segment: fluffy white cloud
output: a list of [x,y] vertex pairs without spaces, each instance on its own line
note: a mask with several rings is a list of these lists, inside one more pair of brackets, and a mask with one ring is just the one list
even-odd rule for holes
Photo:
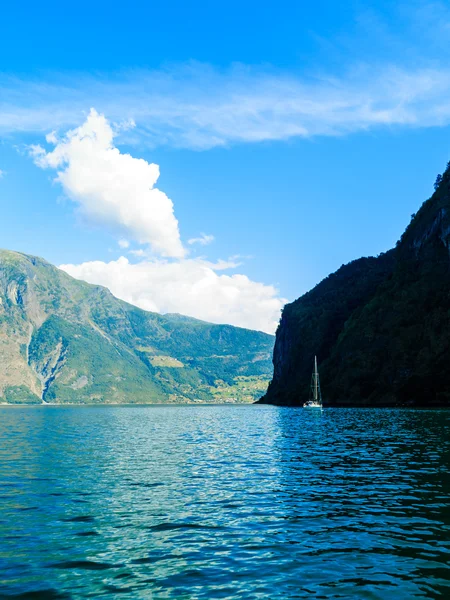
[[110,124],[104,116],[91,109],[90,113],[83,125],[69,132],[60,141],[54,133],[47,136],[47,142],[55,145],[54,151],[46,152],[41,146],[32,146],[32,152],[36,164],[42,168],[58,169],[56,180],[60,182],[68,196],[78,204],[84,215],[96,222],[106,224],[112,228],[122,231],[142,244],[150,244],[154,252],[164,256],[181,258],[186,254],[180,239],[178,223],[175,217],[172,202],[162,191],[154,187],[159,177],[159,166],[123,153],[113,145],[114,132]]
[[77,265],[70,264],[60,265],[62,269],[74,277],[92,283],[103,285],[109,288],[115,296],[146,310],[162,313],[176,312],[216,323],[226,323],[273,333],[279,320],[280,312],[285,300],[279,297],[276,289],[272,286],[252,281],[247,276],[239,274],[227,275],[216,271],[236,266],[234,262],[228,263],[223,261],[215,264],[199,259],[188,259],[176,261],[146,260],[137,264],[131,264],[124,256],[108,263],[98,261],[88,262]]
[[193,244],[199,244],[203,246],[207,245],[213,242],[215,238],[214,237],[213,235],[209,235],[204,233],[201,233],[200,237],[196,238],[192,238],[188,240],[188,244],[192,245]]
[[3,170],[0,170],[0,179],[4,177],[5,173]]
[[[105,117],[92,109],[83,125],[69,132],[60,139],[55,132],[48,134],[45,140],[56,147],[48,152],[40,146],[33,146],[30,150],[38,167],[56,169],[58,182],[87,217],[121,232],[125,237],[118,238],[118,246],[140,260],[136,265],[124,257],[108,263],[97,261],[75,264],[61,265],[62,269],[77,278],[107,287],[118,297],[144,309],[161,313],[176,312],[217,323],[225,323],[270,332],[275,330],[284,301],[273,286],[252,281],[245,275],[223,273],[239,266],[239,255],[212,263],[204,259],[187,259],[185,250],[181,242],[172,202],[164,193],[154,187],[159,176],[158,166],[122,153],[113,144],[115,132]],[[214,236],[202,233],[200,237],[190,239],[188,243],[205,246],[214,240]],[[153,252],[165,258],[153,259],[149,248],[130,249],[131,241],[150,245]],[[121,130],[133,127],[128,122]]]

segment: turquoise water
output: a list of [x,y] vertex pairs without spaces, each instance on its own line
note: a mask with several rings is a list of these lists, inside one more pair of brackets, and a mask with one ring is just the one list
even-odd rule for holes
[[450,598],[450,411],[327,409],[322,411],[256,406],[158,406],[146,407],[0,407],[0,598],[82,598],[89,597],[166,599],[391,598]]

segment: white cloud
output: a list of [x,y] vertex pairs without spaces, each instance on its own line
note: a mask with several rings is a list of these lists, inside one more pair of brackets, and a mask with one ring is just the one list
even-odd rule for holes
[[41,146],[32,146],[31,150],[36,164],[42,168],[59,169],[56,179],[63,187],[67,195],[78,205],[85,216],[94,221],[122,231],[142,244],[150,244],[153,250],[160,255],[181,258],[186,254],[181,242],[177,221],[174,215],[173,204],[166,194],[154,187],[159,177],[159,166],[123,153],[113,145],[114,131],[106,118],[92,109],[83,125],[67,133],[61,140],[53,133],[47,136],[47,141],[55,145],[54,151],[46,152]]
[[1,170],[0,171],[0,179],[4,177],[5,173],[5,171]]
[[216,323],[226,323],[273,333],[279,320],[280,312],[285,300],[279,297],[276,289],[272,286],[252,281],[247,276],[239,274],[230,275],[216,273],[235,264],[227,265],[223,262],[216,265],[200,259],[186,259],[178,261],[148,260],[132,265],[124,256],[117,260],[107,263],[100,261],[87,262],[77,265],[66,264],[59,267],[76,278],[108,287],[115,296],[144,309],[161,313],[176,312]]
[[[116,296],[144,309],[159,312],[177,312],[216,323],[224,323],[271,332],[275,330],[284,301],[273,286],[252,281],[243,274],[224,274],[223,271],[237,268],[240,264],[238,256],[212,263],[203,258],[185,259],[185,250],[181,243],[172,203],[165,194],[154,187],[159,175],[158,166],[122,153],[113,145],[114,131],[106,118],[92,109],[84,124],[64,135],[60,140],[53,131],[45,139],[56,147],[47,153],[41,146],[30,147],[35,162],[39,167],[57,169],[57,179],[69,196],[90,219],[122,230],[128,236],[119,238],[118,246],[142,261],[132,264],[124,257],[108,263],[99,261],[62,265],[62,269],[75,277],[108,287]],[[152,258],[149,249],[130,249],[131,240],[148,244],[165,259]],[[201,233],[201,237],[191,239],[189,243],[209,244],[215,237]]]
[[192,245],[195,244],[199,244],[203,246],[208,245],[214,241],[214,236],[203,233],[201,233],[200,237],[196,238],[192,238],[188,240],[188,244]]
[[[0,133],[46,131],[74,126],[93,105],[112,121],[123,123],[115,128],[119,136],[128,143],[151,146],[164,145],[202,149],[229,144],[258,142],[268,140],[284,140],[295,137],[334,136],[394,125],[413,127],[443,126],[450,123],[450,69],[445,65],[436,68],[436,62],[423,60],[412,66],[360,64],[338,75],[331,73],[313,78],[299,74],[239,65],[223,70],[200,64],[190,64],[163,71],[137,71],[115,75],[66,75],[63,82],[58,76],[32,81],[0,76]],[[54,141],[54,132],[48,139]]]

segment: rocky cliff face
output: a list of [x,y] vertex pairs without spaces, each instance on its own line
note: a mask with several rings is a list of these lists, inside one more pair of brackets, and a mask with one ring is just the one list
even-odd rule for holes
[[376,258],[361,259],[344,266],[294,303],[286,306],[277,333],[273,359],[274,375],[262,402],[287,405],[301,405],[308,397],[314,354],[319,358],[324,404],[339,406],[450,406],[450,174],[447,169],[435,194],[426,201],[412,220],[395,249]]
[[65,403],[135,403],[233,400],[240,401],[253,401],[267,384],[270,373],[270,358],[274,336],[225,325],[213,325],[178,315],[161,315],[143,311],[117,299],[106,289],[78,281],[41,259],[14,252],[0,251],[0,403]]

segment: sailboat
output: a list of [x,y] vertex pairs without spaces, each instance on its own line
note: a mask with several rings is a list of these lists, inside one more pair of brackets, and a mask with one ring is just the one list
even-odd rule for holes
[[312,375],[311,384],[311,388],[310,399],[302,405],[305,408],[322,408],[322,399],[320,387],[319,376],[317,364],[317,358],[315,355],[314,370]]

